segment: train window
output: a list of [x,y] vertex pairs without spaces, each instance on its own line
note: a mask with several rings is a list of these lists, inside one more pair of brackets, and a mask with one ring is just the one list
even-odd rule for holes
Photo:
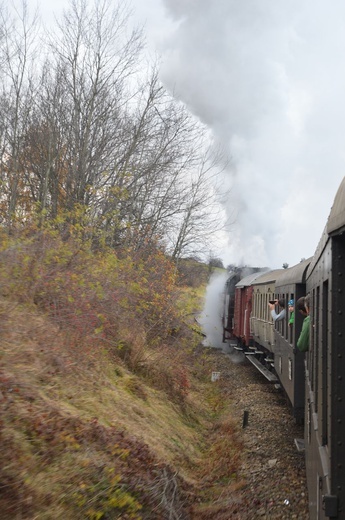
[[283,321],[284,336],[287,341],[288,339],[288,304],[287,306],[288,300],[288,294],[284,294],[285,305],[286,315],[285,319]]
[[313,298],[313,302],[312,306],[313,310],[312,321],[315,326],[311,328],[311,334],[310,343],[313,347],[311,350],[311,355],[313,359],[313,384],[315,392],[315,412],[318,413],[319,395],[319,366],[320,344],[319,329],[320,331],[320,317],[319,313],[320,305],[320,285],[316,289],[316,298]]
[[[283,320],[276,321],[275,324],[275,328],[280,334],[282,336],[285,338],[287,337],[286,334],[287,334],[286,329],[286,319],[281,319]],[[286,295],[284,294],[278,294],[275,299],[279,300],[282,299],[286,300]],[[283,309],[279,306],[278,310],[277,308],[275,312],[280,313],[282,310]]]
[[269,304],[269,300],[270,300],[274,299],[272,295],[273,294],[268,293],[266,294],[265,309],[265,319],[266,321],[270,321],[271,314],[270,311]]
[[265,306],[266,296],[265,294],[261,294],[261,305],[260,314],[260,318],[264,319],[266,318],[265,313]]
[[256,311],[255,315],[258,320],[260,313],[260,294],[259,292],[256,296]]
[[[282,320],[282,335],[286,340],[286,315],[284,320]],[[285,311],[287,314],[286,298],[286,294],[282,294],[281,297],[282,298],[284,299],[285,303]]]
[[[281,333],[280,324],[282,322],[278,321],[275,321],[275,329]],[[278,314],[280,311],[280,307],[277,305],[276,304],[275,309],[276,313]],[[280,296],[276,294],[272,299],[275,300],[279,300]]]
[[322,445],[328,445],[328,354],[328,340],[327,342],[328,334],[328,281],[323,283],[322,302],[322,326],[321,351],[322,353],[321,362],[322,392],[321,402],[322,410],[322,425],[321,429],[322,439]]
[[[314,379],[314,360],[313,355],[315,348],[313,338],[311,335],[310,340],[310,347],[311,347],[308,353],[306,354],[308,367],[310,382],[311,389],[313,392],[315,388]],[[311,312],[311,319],[313,319],[315,315],[315,309],[314,305],[315,299],[315,290],[313,290],[312,295],[312,303],[313,301]]]
[[[289,308],[287,306],[287,320],[288,336],[287,336],[289,344],[291,345],[293,344],[294,324],[294,319],[290,324],[290,320],[292,317],[292,313],[289,312]],[[289,296],[288,302],[292,300],[295,300],[294,294],[292,292]],[[294,310],[293,313],[295,312]]]
[[266,322],[268,319],[268,301],[269,297],[267,293],[266,293],[264,297],[264,302],[263,317]]

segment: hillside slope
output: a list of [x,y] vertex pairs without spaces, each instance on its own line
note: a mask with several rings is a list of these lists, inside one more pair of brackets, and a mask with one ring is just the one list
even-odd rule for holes
[[[93,249],[82,233],[79,238],[75,229],[68,239],[49,229],[38,233],[26,229],[23,237],[2,236],[0,251],[0,512],[3,520],[141,519],[156,520],[251,520],[257,517],[258,503],[262,514],[271,519],[291,518],[292,509],[285,509],[277,483],[282,476],[289,475],[290,504],[294,504],[297,516],[305,513],[305,501],[298,491],[306,489],[302,461],[289,451],[294,432],[287,409],[259,385],[254,385],[245,364],[235,365],[219,351],[203,347],[194,318],[202,303],[203,285],[202,272],[188,263],[188,275],[194,282],[188,287],[184,286],[174,264],[159,249],[125,250]],[[243,410],[251,410],[250,423],[246,430],[241,429]],[[269,458],[281,460],[267,472]],[[220,379],[213,382],[211,376],[214,371],[221,371]]]
[[[176,353],[165,350],[164,357],[168,364],[179,363],[181,370],[188,370],[190,376],[183,400],[180,388],[160,389],[150,381],[150,372],[141,377],[128,370],[124,363],[105,349],[94,353],[80,344],[71,349],[68,336],[33,306],[12,303],[3,298],[0,302],[1,332],[0,404],[1,408],[0,439],[1,484],[0,507],[4,519],[141,518],[190,518],[194,500],[200,500],[200,484],[212,467],[217,475],[217,464],[208,456],[215,418],[223,407],[218,385],[210,382],[211,364],[206,351],[196,345],[176,358]],[[234,435],[220,440],[229,453],[224,457],[225,467],[219,468],[219,477],[224,477],[224,471],[234,477],[237,470],[239,445],[231,419],[228,415],[223,425]],[[147,350],[145,355],[150,358],[157,356],[157,352]]]

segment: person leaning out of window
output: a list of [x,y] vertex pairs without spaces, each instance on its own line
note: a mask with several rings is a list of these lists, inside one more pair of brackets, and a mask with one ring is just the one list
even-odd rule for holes
[[310,326],[310,317],[309,313],[310,309],[310,295],[299,298],[296,303],[297,310],[305,317],[303,322],[302,329],[297,342],[297,347],[301,352],[305,352],[309,350]]
[[[272,318],[274,322],[283,320],[286,316],[285,304],[285,300],[283,299],[278,299],[280,300],[275,300],[271,302],[269,302],[268,306],[269,306]],[[275,307],[277,304],[279,307],[279,313],[276,312]]]
[[288,323],[291,328],[294,324],[294,299],[290,299],[288,303],[288,310],[290,314]]

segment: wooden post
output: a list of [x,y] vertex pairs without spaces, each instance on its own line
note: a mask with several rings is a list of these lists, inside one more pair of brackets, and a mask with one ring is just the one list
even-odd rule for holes
[[243,424],[242,428],[244,428],[248,425],[249,411],[244,411],[243,418]]

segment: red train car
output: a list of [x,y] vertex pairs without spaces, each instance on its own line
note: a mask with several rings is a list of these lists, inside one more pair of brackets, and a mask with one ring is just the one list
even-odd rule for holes
[[235,287],[235,297],[234,320],[234,326],[233,333],[241,347],[249,347],[252,343],[252,336],[250,324],[250,319],[252,308],[252,300],[253,288],[252,284],[255,279],[263,273],[261,272],[256,272],[245,277],[238,282]]

